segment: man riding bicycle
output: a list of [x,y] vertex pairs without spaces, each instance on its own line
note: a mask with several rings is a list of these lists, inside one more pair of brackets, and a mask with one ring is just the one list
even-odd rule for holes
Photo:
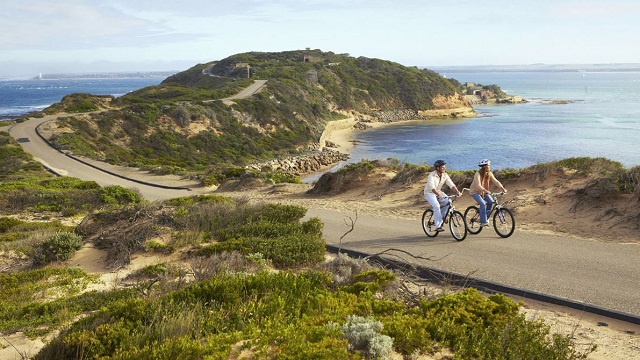
[[443,160],[437,160],[434,164],[435,170],[429,173],[424,190],[424,197],[432,207],[434,212],[434,224],[438,232],[445,231],[442,227],[443,223],[443,217],[447,212],[449,205],[448,197],[442,190],[444,183],[458,195],[462,195],[446,172],[446,162]]

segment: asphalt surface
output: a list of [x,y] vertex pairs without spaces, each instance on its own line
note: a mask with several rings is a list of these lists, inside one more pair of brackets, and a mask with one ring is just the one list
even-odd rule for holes
[[110,174],[90,166],[84,164],[71,158],[65,154],[54,149],[36,133],[36,127],[41,124],[56,117],[57,116],[47,116],[42,118],[37,118],[31,119],[22,123],[16,124],[9,129],[9,133],[17,140],[26,152],[31,153],[33,157],[53,172],[59,175],[75,177],[85,180],[91,180],[97,182],[100,186],[115,185],[119,185],[126,188],[138,190],[144,198],[150,201],[191,195],[189,190],[184,190],[161,188],[154,186],[150,186],[118,176]]
[[[504,239],[496,235],[492,228],[484,229],[479,235],[470,235],[462,242],[455,241],[447,230],[434,238],[429,238],[423,233],[419,219],[409,220],[379,217],[363,214],[347,213],[318,209],[309,209],[307,216],[316,216],[324,222],[324,235],[328,244],[372,254],[391,249],[399,249],[415,256],[427,258],[432,260],[420,260],[400,252],[390,252],[400,259],[438,269],[545,294],[578,303],[582,303],[640,317],[640,244],[626,243],[614,243],[532,233],[518,230],[511,237]],[[115,184],[138,190],[148,200],[157,200],[191,195],[187,190],[167,189],[143,184],[106,173],[77,161],[52,148],[35,133],[35,126],[51,118],[45,117],[14,125],[8,132],[36,159],[59,174],[95,181],[102,186]],[[356,220],[353,231],[345,235],[350,229],[350,219]]]
[[[324,233],[327,243],[373,255],[389,249],[399,249],[412,255],[392,250],[387,255],[421,265],[536,292],[633,315],[640,317],[640,245],[602,242],[560,236],[544,235],[516,230],[512,236],[505,239],[498,236],[492,228],[484,229],[479,235],[470,235],[462,242],[456,241],[447,230],[434,238],[428,238],[422,231],[420,219],[410,220],[379,217],[363,214],[347,213],[317,209],[309,209],[307,215],[320,218],[325,224]],[[351,220],[356,220],[352,231],[339,240],[351,227]],[[415,259],[410,255],[432,259],[428,260]]]

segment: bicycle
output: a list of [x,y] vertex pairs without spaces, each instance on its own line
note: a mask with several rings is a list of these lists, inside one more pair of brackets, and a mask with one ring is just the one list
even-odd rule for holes
[[[491,193],[489,194],[493,200],[494,204],[489,214],[487,214],[487,219],[488,221],[493,213],[493,226],[497,234],[502,238],[506,238],[512,235],[515,229],[515,219],[511,211],[507,208],[503,206],[515,199],[515,197],[510,200],[498,203],[498,198],[504,195],[506,192],[500,192],[498,193]],[[468,232],[475,235],[481,232],[483,227],[480,224],[480,219],[479,206],[473,205],[466,208],[464,215],[467,226]]]
[[[453,237],[458,241],[463,241],[467,235],[467,228],[464,216],[461,212],[456,210],[453,203],[457,198],[461,197],[464,191],[470,189],[464,188],[460,193],[460,195],[452,195],[448,197],[448,208],[446,213],[443,217],[443,220],[449,224],[449,229]],[[436,229],[433,218],[434,212],[432,208],[425,210],[422,216],[422,226],[425,233],[428,237],[436,237],[439,233]]]

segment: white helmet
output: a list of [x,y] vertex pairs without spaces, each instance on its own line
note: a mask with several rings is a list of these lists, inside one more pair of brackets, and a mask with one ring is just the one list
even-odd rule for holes
[[481,160],[478,164],[478,166],[483,167],[481,166],[490,165],[490,160],[488,159],[485,159]]

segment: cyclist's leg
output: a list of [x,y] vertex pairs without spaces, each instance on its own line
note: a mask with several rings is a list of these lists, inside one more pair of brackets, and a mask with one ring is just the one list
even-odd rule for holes
[[484,199],[486,203],[486,214],[490,214],[494,204],[494,202],[491,196],[487,193],[485,193],[484,198]]
[[476,193],[472,195],[472,196],[479,206],[480,222],[481,224],[485,224],[488,222],[487,219],[487,206],[485,201],[481,195]]
[[441,227],[443,222],[440,205],[437,198],[435,194],[431,193],[427,194],[425,194],[425,198],[429,203],[432,207],[434,212],[434,224],[436,228],[440,228]]
[[450,202],[449,197],[445,194],[440,198],[439,202],[441,210],[441,218],[443,219],[443,223],[445,220],[445,216],[446,216],[450,206]]

